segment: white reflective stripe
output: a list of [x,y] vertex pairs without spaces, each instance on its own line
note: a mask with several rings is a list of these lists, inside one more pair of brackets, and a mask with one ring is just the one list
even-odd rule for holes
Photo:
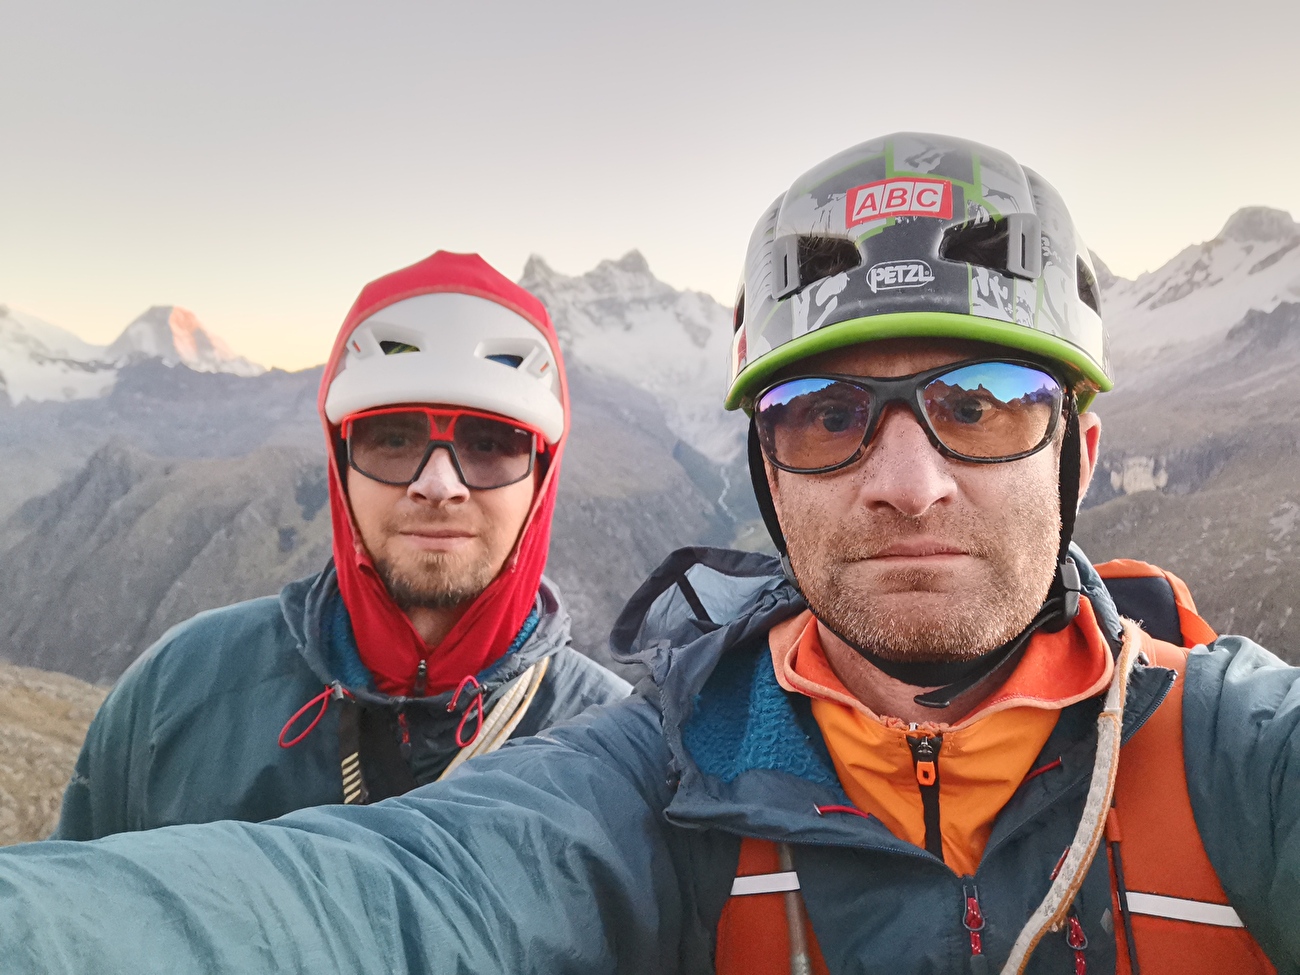
[[1216,926],[1245,928],[1241,919],[1231,906],[1131,891],[1127,893],[1128,910],[1136,914]]
[[792,891],[801,889],[796,871],[744,876],[737,876],[732,885],[731,896],[740,896]]

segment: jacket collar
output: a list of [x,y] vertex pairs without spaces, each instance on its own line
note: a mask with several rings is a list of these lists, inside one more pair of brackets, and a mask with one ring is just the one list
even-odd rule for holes
[[[847,803],[805,698],[781,690],[772,671],[766,636],[771,627],[806,608],[800,593],[786,581],[776,560],[756,554],[695,547],[674,552],[629,601],[610,638],[616,659],[641,661],[649,668],[678,787],[665,815],[678,825],[814,844],[869,846],[913,855],[921,851],[896,839],[878,822],[855,816],[818,814],[816,807]],[[1045,749],[1062,758],[1064,775],[1040,777],[1022,789],[1005,809],[989,847],[1088,777],[1096,744],[1095,720],[1101,699],[1090,699],[1066,709]],[[1157,667],[1138,667],[1131,680],[1122,733],[1126,740],[1143,724],[1170,689],[1173,673]],[[1085,593],[1113,652],[1118,652],[1122,628],[1112,598],[1080,549],[1072,547]]]
[[[391,696],[375,690],[359,657],[350,619],[339,592],[337,574],[332,560],[320,574],[290,583],[282,589],[279,597],[283,618],[297,644],[298,651],[312,672],[326,685],[338,679],[360,702],[382,706],[391,706],[408,702],[407,698]],[[521,646],[503,656],[477,675],[486,698],[538,661],[556,653],[569,643],[571,620],[555,585],[543,576],[534,606],[538,615],[536,625]],[[449,690],[431,697],[409,700],[422,706],[445,707],[454,692]]]

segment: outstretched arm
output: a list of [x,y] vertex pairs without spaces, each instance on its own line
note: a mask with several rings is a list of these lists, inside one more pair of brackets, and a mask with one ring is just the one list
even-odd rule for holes
[[0,853],[0,934],[7,972],[401,972],[653,972],[675,970],[683,904],[662,817],[667,759],[655,708],[635,697],[478,760],[450,779],[369,808],[327,807],[298,812],[267,824],[219,823],[121,835],[87,844],[39,843]]
[[1189,658],[1184,704],[1184,732],[1189,789],[1201,839],[1224,888],[1237,911],[1280,972],[1300,972],[1300,928],[1296,923],[1300,894],[1300,668],[1290,667],[1244,637],[1224,637],[1215,642],[1209,653],[1193,653]]

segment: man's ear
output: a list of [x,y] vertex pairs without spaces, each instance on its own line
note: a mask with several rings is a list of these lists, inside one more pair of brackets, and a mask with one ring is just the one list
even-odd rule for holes
[[1099,416],[1091,411],[1079,414],[1080,446],[1080,479],[1079,502],[1085,497],[1095,471],[1099,455],[1099,448],[1102,422]]

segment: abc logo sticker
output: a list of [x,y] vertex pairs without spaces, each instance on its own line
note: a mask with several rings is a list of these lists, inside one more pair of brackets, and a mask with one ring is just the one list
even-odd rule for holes
[[867,282],[873,294],[881,290],[887,290],[920,287],[930,283],[934,280],[934,274],[927,262],[916,260],[878,263],[867,271]]

